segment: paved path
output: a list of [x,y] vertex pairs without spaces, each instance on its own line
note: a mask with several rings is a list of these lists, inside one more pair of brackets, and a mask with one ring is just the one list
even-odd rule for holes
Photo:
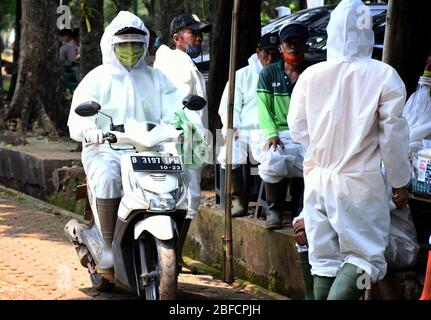
[[[32,201],[20,199],[0,192],[0,300],[21,299],[37,299],[46,300],[69,299],[138,299],[134,293],[121,289],[116,289],[111,293],[102,294],[92,290],[87,271],[79,263],[73,246],[66,238],[63,233],[63,228],[68,219],[54,214],[45,212]],[[267,296],[245,287],[233,286],[228,285],[208,275],[193,275],[189,273],[180,274],[178,299],[200,300],[213,299],[231,300],[242,299],[246,300],[255,299],[271,299]]]

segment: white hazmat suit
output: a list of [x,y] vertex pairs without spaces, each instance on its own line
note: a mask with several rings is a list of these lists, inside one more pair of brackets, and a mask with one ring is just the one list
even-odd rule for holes
[[[238,129],[238,137],[233,144],[232,157],[233,170],[242,164],[247,164],[248,150],[252,152],[254,159],[257,159],[258,153],[262,152],[261,139],[261,134],[258,121],[258,110],[256,90],[260,72],[263,68],[258,58],[257,54],[253,54],[248,60],[249,65],[236,71],[235,92],[233,122],[233,127]],[[227,126],[227,110],[229,81],[225,87],[221,100],[219,108],[219,113],[223,126],[222,130],[225,137]],[[225,166],[226,152],[226,147],[222,145],[218,157],[218,161],[224,169]]]
[[343,0],[332,13],[328,29],[328,61],[310,67],[300,77],[293,92],[288,118],[288,122],[292,138],[307,148],[304,163],[305,190],[304,195],[304,212],[305,226],[309,244],[309,257],[313,275],[324,277],[334,277],[345,262],[361,268],[369,275],[372,282],[382,279],[386,275],[387,267],[384,253],[387,246],[390,222],[388,200],[388,194],[380,167],[383,160],[389,185],[396,188],[404,187],[410,181],[410,169],[408,155],[409,127],[402,115],[406,94],[404,83],[393,68],[381,62],[370,59],[375,39],[371,26],[373,20],[360,0]]
[[[109,119],[101,115],[89,118],[80,117],[74,111],[79,104],[89,101],[94,101],[101,105],[101,111],[111,116],[115,125],[127,124],[129,120],[140,122],[149,121],[159,123],[161,119],[166,119],[173,113],[181,109],[181,94],[171,82],[159,71],[148,67],[144,61],[149,41],[149,33],[142,20],[131,13],[122,10],[106,29],[101,41],[103,64],[91,71],[81,82],[75,91],[68,122],[71,137],[75,140],[82,141],[85,131],[96,128],[108,133],[110,126]],[[102,199],[118,198],[122,196],[120,165],[120,158],[123,153],[111,150],[108,144],[85,147],[82,153],[82,160],[86,174],[90,179],[96,197]],[[114,34],[127,27],[132,27],[146,32],[145,41],[145,53],[139,62],[129,71],[120,63],[115,54],[113,42]]]
[[421,77],[418,84],[417,90],[410,96],[404,109],[403,115],[405,116],[409,124],[410,130],[410,152],[416,147],[423,147],[422,140],[431,138],[431,92],[430,94],[431,86],[431,78],[425,77]]
[[[156,52],[156,58],[153,67],[163,72],[166,76],[178,89],[184,97],[190,94],[197,95],[207,99],[205,79],[193,61],[188,54],[178,49],[173,50],[163,44]],[[188,202],[189,206],[186,218],[193,219],[197,216],[201,198],[201,169],[195,169],[187,168],[185,171],[187,175],[188,183]],[[207,117],[207,106],[204,109],[198,112],[202,119],[202,124],[199,126],[195,124],[198,129],[203,134],[208,122]],[[186,110],[186,113],[191,116],[190,112]]]

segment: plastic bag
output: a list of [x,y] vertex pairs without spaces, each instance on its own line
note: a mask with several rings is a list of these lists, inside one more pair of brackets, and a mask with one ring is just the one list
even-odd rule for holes
[[390,225],[388,246],[385,251],[385,256],[389,269],[402,269],[410,267],[414,265],[419,251],[419,245],[417,241],[417,235],[410,209],[408,206],[402,209],[398,209],[392,199],[393,197],[392,187],[387,183],[385,173],[385,171],[383,163],[381,168],[384,178],[387,190],[390,213]]
[[186,167],[192,169],[197,169],[201,168],[203,164],[208,163],[209,151],[204,139],[204,131],[200,126],[195,124],[193,117],[198,114],[195,112],[190,112],[186,115],[186,110],[181,110],[174,113],[169,121],[175,128],[182,130],[183,141],[178,147],[178,152],[182,160],[182,164]]
[[385,251],[385,257],[387,261],[389,269],[401,269],[410,267],[414,265],[419,251],[419,245],[417,241],[416,230],[414,226],[409,206],[405,208],[392,210],[390,216],[391,221],[390,224],[389,241],[388,246]]

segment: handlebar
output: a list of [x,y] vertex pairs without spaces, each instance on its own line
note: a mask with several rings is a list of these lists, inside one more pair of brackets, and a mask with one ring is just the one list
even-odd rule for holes
[[117,137],[113,134],[108,132],[108,133],[103,134],[103,137],[104,141],[107,141],[111,143],[116,143],[117,141]]

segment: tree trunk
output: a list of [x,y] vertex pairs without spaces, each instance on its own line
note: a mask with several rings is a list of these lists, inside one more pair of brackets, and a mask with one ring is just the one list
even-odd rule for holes
[[184,5],[182,0],[160,0],[160,8],[159,17],[158,22],[159,20],[159,26],[161,43],[167,44],[171,44],[170,29],[170,24],[174,17],[180,14],[184,14]]
[[[85,2],[88,7],[81,7],[81,12],[80,35],[81,40],[80,55],[80,76],[82,80],[89,72],[102,63],[102,55],[100,46],[100,42],[104,31],[103,4],[103,0],[81,0],[81,4]],[[91,29],[92,30],[88,30],[86,19],[87,16]]]
[[430,45],[431,41],[429,30],[431,30],[431,21],[428,16],[431,9],[431,1],[421,1],[419,6],[415,1],[394,0],[390,0],[388,8],[386,29],[384,45],[383,61],[393,66],[398,72],[405,83],[409,94],[415,91],[419,76],[422,75],[425,65],[425,61],[428,53],[431,49]]
[[117,9],[118,12],[123,11],[129,11],[132,5],[132,0],[113,0],[114,4],[116,5]]
[[21,41],[20,54],[18,65],[18,73],[17,84],[6,119],[18,119],[18,129],[23,130],[36,129],[42,134],[49,134],[55,137],[59,132],[63,133],[66,127],[67,111],[64,102],[64,90],[61,78],[60,65],[57,54],[56,27],[57,15],[56,11],[58,2],[50,0],[37,1],[27,0],[22,0]]
[[[233,0],[211,0],[219,2],[218,6],[217,17],[214,22],[211,38],[211,46],[210,57],[211,57],[209,78],[208,91],[208,101],[210,130],[214,133],[216,129],[221,128],[221,122],[218,113],[219,103],[228,79],[229,69],[231,26],[233,4]],[[238,54],[237,69],[241,68],[247,65],[247,61],[251,54],[256,53],[256,48],[260,38],[260,16],[261,0],[242,0],[240,6],[238,42]]]
[[21,4],[21,0],[16,0],[16,6],[15,29],[15,42],[13,50],[13,62],[15,66],[12,75],[9,89],[8,94],[6,100],[10,101],[12,98],[16,87],[17,79],[18,75],[17,68],[19,57],[19,53],[21,33],[21,19],[22,15]]

